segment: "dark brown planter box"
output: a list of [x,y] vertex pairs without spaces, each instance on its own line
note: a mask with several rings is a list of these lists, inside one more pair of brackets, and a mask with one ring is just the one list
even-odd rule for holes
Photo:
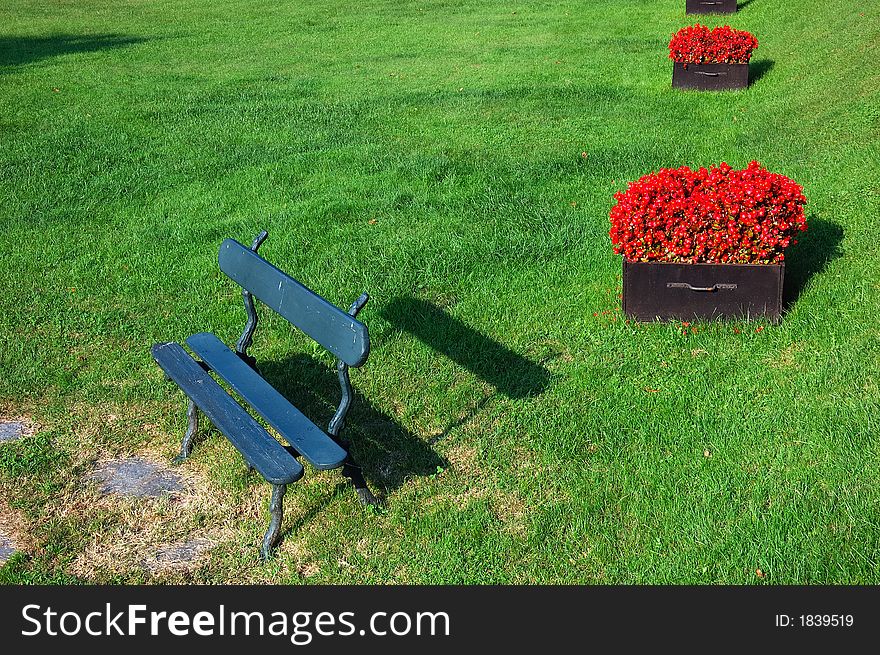
[[688,264],[649,262],[632,262],[623,260],[623,310],[627,317],[640,321],[676,319],[680,320],[730,318],[766,318],[775,324],[781,316],[784,264]]
[[749,64],[684,64],[674,61],[672,84],[673,88],[682,89],[711,90],[732,90],[747,89],[749,82]]
[[686,14],[724,14],[735,13],[737,10],[737,0],[686,0]]

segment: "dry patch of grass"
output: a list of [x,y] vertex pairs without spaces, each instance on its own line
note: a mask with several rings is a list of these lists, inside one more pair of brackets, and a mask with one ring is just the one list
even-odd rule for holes
[[502,522],[507,530],[513,534],[526,535],[526,503],[517,492],[501,489],[494,475],[481,466],[478,449],[468,444],[461,444],[452,448],[447,454],[450,469],[437,478],[444,481],[443,488],[426,500],[426,507],[452,507],[458,510],[463,510],[472,503],[482,501],[487,503],[498,520]]
[[503,524],[506,531],[512,535],[523,538],[527,537],[527,504],[518,493],[500,490],[496,490],[492,495],[490,500],[493,513]]
[[[189,580],[209,566],[212,551],[218,544],[240,542],[239,523],[246,508],[236,505],[236,497],[217,486],[204,463],[194,457],[183,466],[171,468],[170,461],[179,440],[148,420],[149,412],[143,407],[123,405],[106,405],[100,408],[79,402],[67,414],[72,420],[71,427],[57,430],[56,445],[70,453],[72,475],[59,494],[54,495],[42,510],[41,521],[75,526],[82,539],[65,571],[93,582],[158,580],[171,582]],[[99,483],[90,475],[112,456],[126,457],[135,456],[171,472],[180,479],[183,490],[157,497],[132,497],[99,493]]]
[[[69,416],[72,422],[73,441],[77,450],[87,449],[81,458],[96,459],[100,456],[129,454],[132,448],[146,447],[157,452],[161,458],[169,459],[183,436],[183,430],[177,435],[173,435],[152,421],[155,413],[152,409],[144,405],[129,403],[105,403],[100,406],[79,402],[72,405],[69,411]],[[160,451],[159,445],[165,446]]]
[[160,575],[170,573],[188,573],[206,562],[206,556],[215,544],[209,539],[197,537],[189,540],[158,546],[153,556],[143,562],[144,567],[154,575]]
[[804,351],[805,347],[803,343],[794,342],[785,348],[777,355],[765,358],[764,363],[773,368],[778,369],[797,369],[801,368],[798,356]]
[[[184,481],[184,491],[159,497],[126,497],[115,494],[101,495],[95,484],[87,483],[71,486],[56,505],[56,515],[60,518],[87,526],[90,537],[84,548],[72,563],[69,572],[94,581],[101,581],[111,577],[147,571],[155,575],[188,573],[204,562],[209,543],[215,543],[223,538],[222,522],[219,515],[223,506],[209,482],[193,473],[177,469]],[[192,544],[193,557],[185,564],[171,555],[174,544]],[[161,458],[152,458],[154,462],[162,462]]]

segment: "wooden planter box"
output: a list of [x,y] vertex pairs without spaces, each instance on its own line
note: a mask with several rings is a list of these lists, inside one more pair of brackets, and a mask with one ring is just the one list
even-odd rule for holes
[[686,14],[724,14],[735,13],[737,10],[737,0],[686,0]]
[[627,317],[639,321],[646,321],[676,319],[681,320],[729,318],[766,318],[775,323],[779,321],[782,311],[782,299],[784,264],[689,264],[623,261],[623,310]]
[[684,64],[674,61],[672,84],[673,88],[680,89],[711,90],[732,90],[747,89],[749,82],[749,64]]

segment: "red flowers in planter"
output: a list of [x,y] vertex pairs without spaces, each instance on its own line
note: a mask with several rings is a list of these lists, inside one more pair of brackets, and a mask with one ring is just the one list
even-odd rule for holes
[[694,171],[686,166],[676,169],[661,169],[629,184],[628,189],[613,195],[617,202],[610,212],[610,236],[616,253],[631,261],[653,261],[687,263],[778,263],[784,260],[783,251],[806,226],[803,208],[806,202],[802,187],[786,176],[772,173],[753,160],[745,170],[733,170],[727,163]]
[[680,29],[672,38],[669,44],[670,58],[677,62],[686,64],[721,63],[748,63],[754,49],[758,48],[758,41],[750,32],[733,29],[729,26],[718,27],[711,30],[707,27],[697,24]]

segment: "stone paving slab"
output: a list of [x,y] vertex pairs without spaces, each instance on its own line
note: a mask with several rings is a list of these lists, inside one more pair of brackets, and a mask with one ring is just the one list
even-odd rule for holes
[[17,552],[15,545],[11,537],[0,530],[0,566],[4,563]]
[[101,494],[117,494],[129,497],[156,497],[168,494],[177,494],[186,490],[181,477],[172,470],[139,457],[122,458],[99,463],[89,477],[99,483]]
[[14,441],[19,439],[28,434],[30,429],[29,425],[22,421],[18,420],[5,420],[0,422],[0,443]]

